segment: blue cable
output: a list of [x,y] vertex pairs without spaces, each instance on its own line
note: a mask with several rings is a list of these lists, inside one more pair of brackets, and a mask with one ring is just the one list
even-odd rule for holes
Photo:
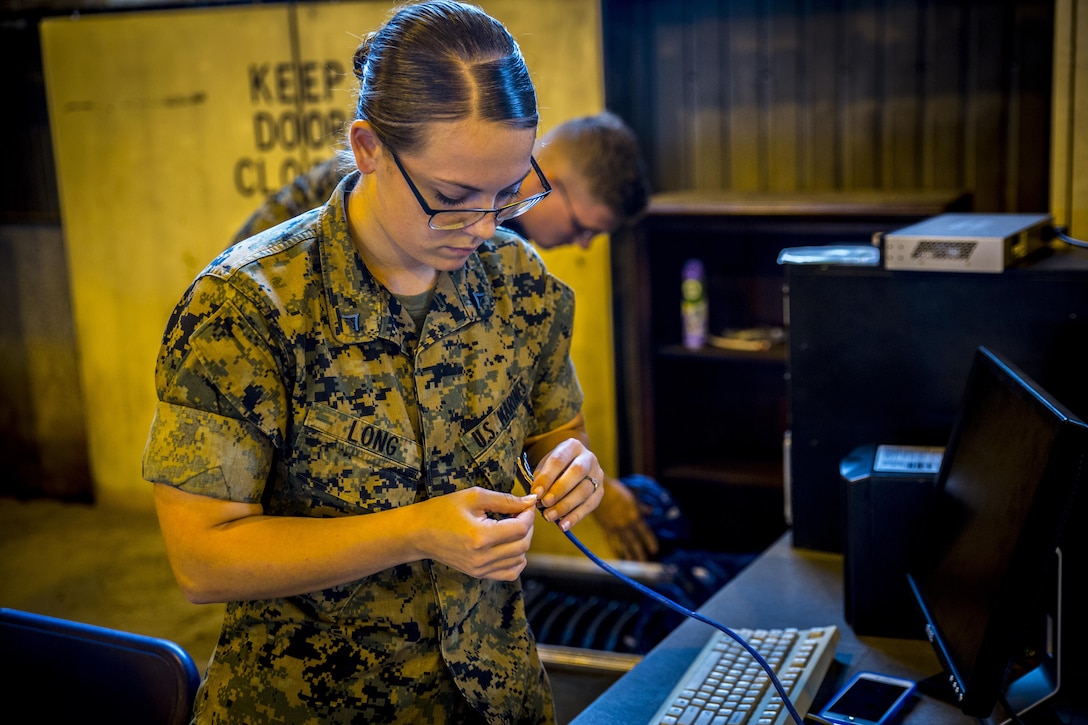
[[[600,568],[648,597],[681,614],[712,626],[729,636],[744,648],[765,671],[791,716],[798,725],[804,725],[803,719],[798,712],[769,664],[744,638],[726,626],[681,605],[622,573],[600,558],[585,546],[570,530],[563,532],[567,538],[593,562]],[[518,471],[528,492],[532,490],[533,475],[527,456],[524,452],[519,459]]]
[[594,554],[571,531],[564,531],[565,536],[600,568],[647,596],[679,613],[715,627],[739,643],[757,662],[766,672],[794,721],[799,725],[803,725],[803,721],[769,664],[765,660],[745,639],[729,628],[695,611],[688,609],[622,573]]

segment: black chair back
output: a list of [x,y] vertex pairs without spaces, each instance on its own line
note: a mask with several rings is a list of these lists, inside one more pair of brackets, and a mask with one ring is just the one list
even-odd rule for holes
[[161,725],[181,725],[190,721],[193,700],[200,682],[199,673],[191,657],[182,647],[171,641],[12,609],[0,608],[0,657],[5,662],[0,688],[9,704],[21,702],[36,723],[133,723]]

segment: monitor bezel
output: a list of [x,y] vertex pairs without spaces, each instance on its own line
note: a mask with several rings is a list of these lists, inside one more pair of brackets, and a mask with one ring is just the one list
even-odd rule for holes
[[[1025,712],[1057,692],[1061,679],[1060,614],[1061,594],[1060,533],[1080,479],[1080,465],[1088,448],[1088,427],[1020,369],[996,353],[980,345],[972,362],[958,415],[938,473],[936,496],[945,496],[950,476],[962,463],[956,455],[975,424],[979,396],[984,394],[985,377],[1009,390],[1016,399],[1044,418],[1050,435],[1048,454],[1019,530],[1010,534],[1015,547],[1006,559],[990,562],[992,569],[999,571],[986,628],[964,648],[962,640],[952,647],[946,625],[938,612],[947,606],[951,593],[935,590],[927,573],[956,558],[939,555],[926,536],[933,536],[938,519],[932,518],[919,527],[920,538],[913,543],[908,557],[907,579],[926,624],[926,633],[940,661],[957,706],[967,715],[988,719],[1003,699],[1014,712]],[[1037,665],[1014,682],[1006,679],[1022,641],[1019,634],[1029,625],[1028,619],[1044,616],[1053,620],[1040,629],[1052,634],[1041,650],[1043,655]],[[1031,494],[1032,484],[1020,484],[1025,493]],[[936,518],[939,508],[935,504],[929,512]],[[970,656],[956,654],[968,648]]]

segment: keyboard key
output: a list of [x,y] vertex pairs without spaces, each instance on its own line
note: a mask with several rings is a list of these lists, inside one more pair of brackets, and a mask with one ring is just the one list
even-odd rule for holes
[[[727,634],[715,630],[650,723],[663,725],[784,725],[792,721],[790,713],[766,672],[743,647]],[[747,630],[734,630],[766,660],[799,714],[805,716],[834,657],[838,636],[837,628],[829,625],[824,627]]]

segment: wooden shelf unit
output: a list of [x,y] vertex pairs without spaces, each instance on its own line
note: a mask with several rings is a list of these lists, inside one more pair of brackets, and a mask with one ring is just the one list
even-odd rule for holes
[[778,344],[765,351],[727,350],[709,346],[692,351],[681,345],[680,285],[682,264],[690,258],[699,258],[705,266],[711,336],[733,328],[781,327],[789,334],[783,306],[784,274],[777,257],[783,248],[837,244],[871,244],[874,234],[891,231],[946,211],[970,209],[970,194],[958,191],[890,193],[869,192],[790,195],[689,192],[656,195],[646,216],[637,226],[614,236],[612,250],[621,472],[651,475],[671,491],[695,525],[700,542],[716,550],[757,550],[775,539],[784,528],[782,448],[788,421],[786,344]]

